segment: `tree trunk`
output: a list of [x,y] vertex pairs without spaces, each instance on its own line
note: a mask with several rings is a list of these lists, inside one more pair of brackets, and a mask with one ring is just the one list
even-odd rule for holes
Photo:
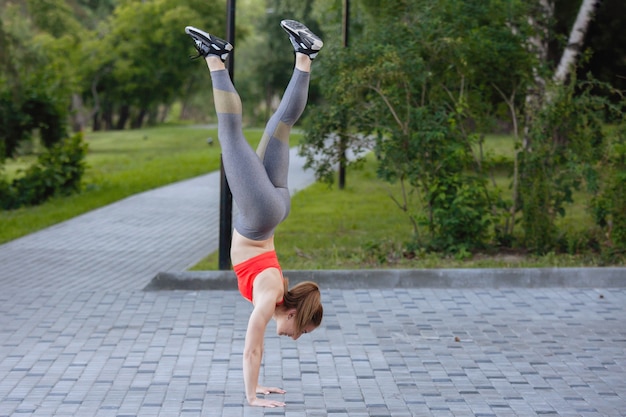
[[[535,18],[529,17],[530,24],[535,28],[535,35],[529,39],[531,50],[536,54],[538,63],[546,63],[548,59],[548,45],[549,37],[548,22],[553,19],[554,7],[550,0],[539,0],[538,7]],[[530,139],[528,134],[529,128],[533,124],[534,115],[538,112],[542,105],[546,89],[546,81],[540,68],[533,68],[534,83],[529,87],[525,98],[524,121],[524,134],[522,144],[523,150],[529,150],[531,147]]]
[[168,104],[161,106],[158,116],[158,118],[157,122],[161,124],[165,123],[166,120],[168,116],[171,106]]
[[534,26],[536,35],[530,40],[533,50],[537,55],[538,68],[533,71],[534,81],[527,91],[524,113],[524,135],[522,144],[521,157],[517,180],[520,188],[520,196],[525,244],[536,252],[544,253],[552,248],[556,241],[555,215],[553,210],[555,194],[559,190],[552,177],[559,163],[554,160],[555,151],[541,148],[549,148],[551,132],[544,132],[531,139],[531,131],[545,126],[538,125],[537,117],[552,104],[557,88],[565,82],[574,67],[595,8],[599,0],[582,0],[576,21],[571,30],[569,40],[555,72],[551,78],[555,85],[549,86],[546,71],[540,71],[542,66],[547,67],[548,62],[547,55],[548,28],[553,16],[553,0],[539,0],[538,5],[539,9],[530,23]]
[[338,143],[339,151],[339,156],[338,179],[338,186],[339,190],[344,190],[346,183],[346,173],[347,159],[346,155],[347,147],[347,143],[345,131],[345,125],[344,125],[341,132],[338,133],[339,139],[339,145]]
[[[600,0],[582,0],[576,20],[572,28],[567,45],[563,53],[558,66],[553,76],[553,80],[557,83],[564,82],[575,66],[578,55],[583,45],[585,36],[594,13]],[[525,116],[524,125],[523,150],[530,150],[531,146],[528,134],[528,129],[532,125],[535,115],[550,98],[550,92],[546,91],[547,80],[541,74],[538,68],[534,70],[534,84],[529,88],[525,100],[526,107],[524,112]],[[552,0],[539,0],[539,8],[536,19],[530,18],[530,22],[535,28],[536,35],[529,40],[540,63],[547,63],[548,57],[548,22],[553,19],[554,7]]]
[[116,130],[123,130],[125,127],[128,120],[130,116],[130,109],[129,105],[125,104],[123,105],[122,105],[119,111],[119,117],[116,126]]
[[132,121],[131,119],[131,128],[134,129],[138,129],[142,127],[145,116],[147,114],[147,110],[143,107]]
[[562,84],[575,66],[578,57],[583,45],[585,36],[588,30],[589,26],[600,0],[583,0],[576,19],[569,36],[568,43],[564,51],[558,66],[554,75],[554,81]]
[[84,131],[87,124],[87,118],[84,113],[85,113],[82,97],[78,94],[74,93],[72,96],[72,113],[72,130],[75,132]]
[[104,125],[104,129],[108,131],[109,130],[113,129],[113,109],[111,104],[106,104],[102,113],[102,117]]
[[99,112],[94,112],[92,115],[92,130],[95,131],[100,131],[102,128],[101,120]]
[[93,121],[93,130],[101,130],[100,111],[101,113],[100,101],[97,89],[99,79],[100,78],[96,76],[92,81],[91,90],[94,102],[93,107],[91,111],[91,117]]

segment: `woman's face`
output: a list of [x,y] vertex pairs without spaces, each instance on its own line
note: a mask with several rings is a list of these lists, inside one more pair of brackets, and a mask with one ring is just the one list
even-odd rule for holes
[[290,337],[294,340],[296,340],[303,334],[312,332],[316,328],[312,323],[306,326],[303,332],[296,331],[295,321],[294,319],[296,311],[297,310],[293,309],[288,311],[287,310],[287,314],[276,317],[276,322],[277,334],[280,336],[286,336]]

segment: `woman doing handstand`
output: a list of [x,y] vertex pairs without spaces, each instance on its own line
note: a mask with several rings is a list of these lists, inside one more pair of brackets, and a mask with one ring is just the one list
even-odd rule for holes
[[297,339],[304,333],[309,333],[320,325],[323,314],[319,287],[314,282],[301,282],[289,290],[277,259],[274,244],[274,230],[288,215],[290,208],[290,195],[287,183],[289,159],[289,135],[291,129],[303,112],[307,102],[311,63],[323,45],[321,39],[300,23],[292,20],[285,20],[280,23],[289,36],[295,50],[295,69],[278,108],[268,122],[256,153],[247,143],[242,130],[242,104],[225,67],[224,62],[233,48],[228,42],[190,26],[184,30],[193,38],[199,56],[204,57],[211,75],[218,126],[218,134],[226,177],[240,213],[235,221],[231,247],[231,258],[241,294],[254,305],[248,322],[243,355],[243,369],[246,395],[249,405],[270,407],[285,406],[284,402],[258,398],[256,394],[285,393],[281,388],[260,386],[258,382],[264,346],[264,334],[270,318],[276,321],[277,334]]

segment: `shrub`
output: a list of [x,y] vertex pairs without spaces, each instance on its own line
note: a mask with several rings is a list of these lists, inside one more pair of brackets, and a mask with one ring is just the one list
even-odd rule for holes
[[626,132],[622,132],[608,148],[607,156],[602,162],[601,170],[603,179],[602,186],[592,202],[592,209],[597,225],[601,227],[604,233],[603,256],[610,262],[626,257]]
[[457,173],[452,175],[436,179],[428,190],[427,197],[430,208],[430,219],[426,218],[421,219],[421,224],[430,228],[432,232],[430,242],[425,246],[430,250],[452,253],[468,253],[473,250],[482,248],[489,237],[489,230],[492,223],[490,212],[490,202],[487,196],[485,184],[483,179]]
[[23,172],[23,175],[10,182],[4,177],[0,182],[0,206],[4,209],[10,209],[41,204],[50,198],[57,195],[69,195],[81,190],[81,180],[86,167],[85,158],[87,150],[87,145],[83,140],[83,135],[79,133],[73,136],[53,145],[40,155],[36,163]]
[[583,81],[573,80],[570,84],[554,86],[550,98],[535,116],[533,123],[528,128],[527,143],[520,157],[520,197],[522,204],[522,228],[524,232],[524,243],[527,248],[537,254],[544,254],[554,250],[558,246],[559,231],[555,223],[557,216],[565,216],[566,203],[573,203],[573,192],[587,183],[588,188],[593,187],[597,176],[597,172],[606,169],[597,163],[607,142],[606,132],[604,128],[608,114],[613,112],[621,117],[621,111],[610,103],[608,99],[594,94],[596,88],[606,88],[611,91],[610,87],[591,79]]
[[29,91],[25,92],[23,97],[16,99],[9,90],[0,91],[0,157],[14,157],[21,143],[30,139],[33,131],[38,128],[42,144],[48,148],[62,140],[66,134],[66,111],[56,102],[55,98]]

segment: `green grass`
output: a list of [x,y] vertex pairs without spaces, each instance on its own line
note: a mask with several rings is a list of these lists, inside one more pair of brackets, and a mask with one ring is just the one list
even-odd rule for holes
[[514,143],[513,136],[509,135],[495,134],[490,134],[485,136],[483,147],[483,152],[497,157],[510,159],[512,161],[515,149],[515,145]]
[[[82,193],[69,197],[53,199],[40,206],[0,212],[0,243],[4,243],[137,193],[178,181],[207,173],[219,169],[220,153],[216,130],[177,125],[128,131],[103,132],[87,133],[85,139],[89,146],[87,161],[88,167],[84,179],[85,187]],[[25,167],[36,158],[33,155],[14,161],[7,161],[6,168],[7,175],[15,175],[17,169]],[[255,129],[246,132],[249,141],[254,145],[260,140],[261,132]],[[211,147],[206,143],[209,137],[213,137],[214,143]]]
[[[322,184],[316,184],[296,194],[292,200],[292,209],[288,219],[277,228],[275,240],[278,255],[283,269],[351,269],[374,268],[482,268],[505,267],[567,267],[594,266],[598,264],[596,259],[587,255],[578,256],[549,254],[541,257],[531,256],[518,253],[492,253],[476,254],[470,259],[458,259],[432,254],[408,254],[403,249],[404,244],[411,239],[412,227],[406,214],[397,207],[390,197],[390,193],[399,198],[400,190],[398,185],[391,186],[376,178],[374,161],[371,157],[361,170],[349,170],[346,189],[342,191]],[[216,270],[218,265],[218,253],[213,253],[194,266],[192,270]]]
[[[401,196],[399,186],[387,184],[376,178],[373,157],[360,170],[348,169],[347,188],[341,191],[323,184],[316,184],[294,195],[290,217],[276,230],[276,245],[281,264],[286,269],[417,268],[589,266],[597,264],[594,258],[550,254],[544,257],[534,257],[511,253],[478,254],[470,259],[458,259],[430,254],[406,254],[402,247],[412,236],[412,227],[406,214],[397,207],[389,195]],[[129,131],[89,133],[85,136],[90,148],[87,158],[89,166],[85,178],[85,189],[81,194],[65,198],[57,198],[37,207],[0,212],[0,244],[134,194],[170,183],[210,172],[219,168],[220,151],[215,130],[175,125],[154,128]],[[568,228],[583,229],[590,226],[590,218],[581,203],[569,208],[565,222]],[[497,155],[505,156],[513,149],[511,140],[505,136],[489,135],[485,147]],[[192,269],[198,270],[217,270],[217,253],[212,253]],[[26,166],[35,158],[31,156],[7,164],[6,171],[10,173]],[[252,146],[256,146],[262,134],[260,129],[248,129],[246,135]],[[505,177],[499,177],[498,182],[503,185],[509,183]],[[213,147],[206,144],[209,137],[215,139]]]

